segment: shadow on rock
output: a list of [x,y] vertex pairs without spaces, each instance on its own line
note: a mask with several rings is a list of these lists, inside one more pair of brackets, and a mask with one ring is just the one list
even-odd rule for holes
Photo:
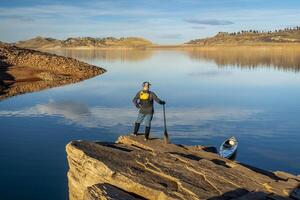
[[4,56],[0,55],[0,95],[5,94],[5,90],[8,89],[9,86],[15,82],[15,77],[8,73],[9,68],[11,65],[3,60],[7,58]]

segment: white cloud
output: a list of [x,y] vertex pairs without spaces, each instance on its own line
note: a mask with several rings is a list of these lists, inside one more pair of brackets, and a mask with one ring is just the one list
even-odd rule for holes
[[127,9],[114,8],[100,7],[94,7],[96,6],[88,7],[73,6],[67,5],[69,6],[59,5],[36,5],[38,6],[26,7],[4,8],[0,8],[0,16],[3,17],[25,16],[29,16],[38,20],[41,18],[50,18],[60,16],[64,17],[77,18],[86,18],[96,16],[157,16],[166,14],[167,13],[153,10]]
[[[121,37],[124,36],[135,36],[146,37],[156,43],[181,43],[186,42],[191,39],[200,38],[211,36],[220,31],[238,31],[242,29],[257,29],[261,30],[281,28],[297,25],[300,14],[297,8],[271,8],[249,9],[247,8],[233,9],[229,6],[223,7],[210,7],[197,9],[197,3],[192,1],[188,2],[183,2],[177,1],[177,6],[183,4],[191,6],[185,10],[181,9],[175,12],[169,10],[162,6],[151,6],[144,2],[132,7],[121,1],[93,1],[92,3],[88,2],[82,2],[81,4],[67,5],[60,5],[56,4],[15,7],[0,7],[0,29],[1,33],[0,40],[10,42],[26,39],[39,35],[61,39],[69,37],[82,36],[102,37],[107,36]],[[183,20],[186,19],[197,19],[197,23],[201,22],[203,29],[196,26]],[[229,26],[211,26],[207,24],[227,24],[230,22],[235,22]],[[173,35],[173,37],[160,37],[165,35]],[[179,34],[183,37],[174,37]],[[162,4],[166,7],[166,1]]]
[[183,20],[189,23],[195,24],[206,25],[218,26],[219,25],[231,25],[235,23],[233,22],[228,20],[212,19],[185,19],[187,20]]

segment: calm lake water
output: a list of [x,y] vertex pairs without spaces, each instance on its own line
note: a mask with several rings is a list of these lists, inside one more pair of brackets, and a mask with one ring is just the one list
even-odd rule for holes
[[[142,82],[146,80],[152,83],[152,89],[159,97],[167,102],[167,125],[172,142],[191,145],[209,145],[218,146],[228,137],[234,135],[239,141],[238,161],[269,170],[281,170],[300,175],[300,73],[300,51],[266,50],[247,50],[228,51],[137,50],[56,50],[56,54],[72,57],[107,69],[107,73],[79,83],[14,97],[0,102],[0,142],[0,199],[38,199],[68,199],[67,175],[68,166],[66,158],[65,147],[69,141],[78,139],[91,140],[115,141],[118,136],[130,132],[137,113],[137,111],[130,101],[140,88]],[[156,113],[153,121],[152,136],[162,136],[163,130],[162,109],[161,105],[155,105]]]

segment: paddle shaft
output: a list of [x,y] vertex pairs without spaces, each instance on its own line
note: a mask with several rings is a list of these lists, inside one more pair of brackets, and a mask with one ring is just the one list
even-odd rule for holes
[[164,124],[164,138],[166,143],[169,143],[168,133],[167,133],[166,118],[165,109],[165,105],[163,105],[163,110]]

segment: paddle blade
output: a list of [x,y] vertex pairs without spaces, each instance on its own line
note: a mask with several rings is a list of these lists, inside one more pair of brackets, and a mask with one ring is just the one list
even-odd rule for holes
[[167,131],[165,129],[164,134],[164,140],[166,144],[169,144],[169,139]]

